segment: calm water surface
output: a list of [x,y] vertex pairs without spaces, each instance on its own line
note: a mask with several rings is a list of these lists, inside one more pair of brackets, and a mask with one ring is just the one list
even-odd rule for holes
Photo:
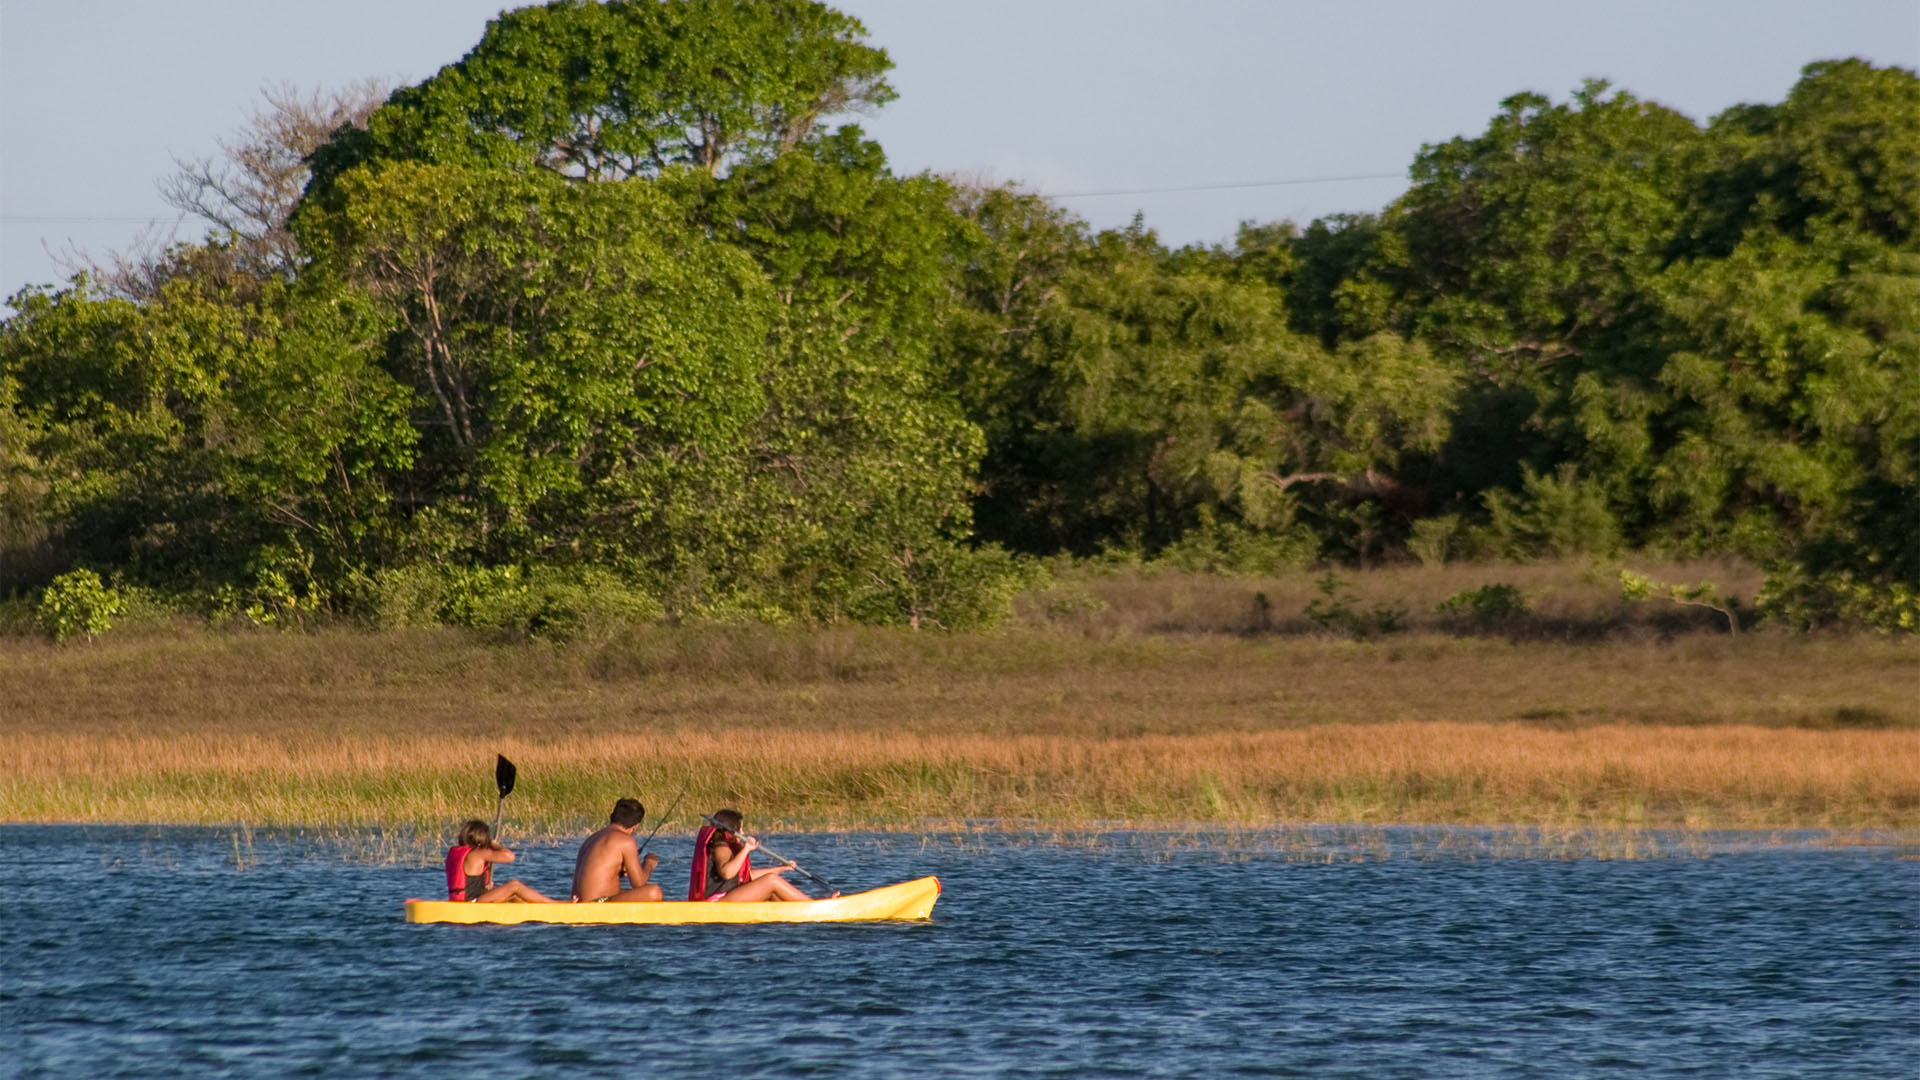
[[[855,836],[768,837],[778,848],[852,889],[937,873],[947,886],[931,924],[700,927],[416,926],[402,922],[403,898],[435,895],[439,869],[354,862],[330,846],[254,837],[251,853],[224,830],[0,827],[0,865],[12,881],[0,921],[0,1073],[22,1077],[323,1076],[893,1076],[1914,1077],[1920,1070],[1920,864],[1887,850],[1720,843],[1709,856],[1636,860],[1492,858],[1474,833],[1346,833],[1304,852],[1299,834],[1234,836],[1196,845],[1137,835],[1067,846],[1009,838],[928,841]],[[571,849],[525,849],[514,873],[543,889],[564,891]],[[686,863],[678,843],[666,846],[661,880],[678,883]]]

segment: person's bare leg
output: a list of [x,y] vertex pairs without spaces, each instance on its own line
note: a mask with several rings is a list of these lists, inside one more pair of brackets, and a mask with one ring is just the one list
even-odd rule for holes
[[[810,901],[816,899],[806,893],[797,886],[783,877],[778,877],[774,879],[777,883],[774,891],[779,898],[786,901]],[[834,890],[827,899],[836,898],[841,895],[839,891]]]
[[808,901],[814,899],[779,875],[768,874],[756,878],[731,890],[723,897],[723,901],[759,901],[766,900],[789,901]]
[[784,901],[809,901],[814,899],[805,893],[796,886],[783,878],[773,878],[775,885],[773,891],[778,898]]
[[557,903],[561,902],[546,896],[517,879],[513,879],[504,884],[498,885],[479,896],[476,902],[491,903],[495,902],[518,901],[532,903]]
[[523,882],[516,879],[509,882],[510,885],[516,887],[516,897],[524,902],[533,903],[564,903],[565,901],[550,897],[527,885]]
[[722,902],[752,902],[781,898],[772,895],[777,887],[787,884],[774,874],[756,877],[750,881],[736,886],[730,890],[721,898]]
[[614,895],[611,900],[615,902],[654,902],[663,900],[663,893],[660,886],[653,884],[648,884],[640,887],[624,890]]

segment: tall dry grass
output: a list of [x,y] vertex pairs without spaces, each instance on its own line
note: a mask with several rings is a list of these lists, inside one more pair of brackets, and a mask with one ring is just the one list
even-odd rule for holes
[[1363,603],[1403,596],[1408,606],[1505,579],[1559,613],[1529,633],[1453,633],[1436,624],[1367,642],[1236,622],[1257,590],[1273,612],[1315,596],[1311,576],[1260,581],[1117,573],[1069,582],[1087,594],[1030,598],[1026,623],[999,633],[961,636],[863,628],[640,627],[603,642],[513,644],[447,631],[235,634],[179,625],[136,628],[88,646],[0,640],[0,820],[442,827],[492,808],[491,754],[505,751],[522,769],[510,815],[525,828],[562,834],[599,820],[614,797],[636,791],[658,810],[689,782],[681,815],[728,802],[781,826],[887,827],[985,820],[1085,825],[1318,821],[1740,826],[1911,826],[1920,823],[1920,644],[1896,639],[1689,630],[1619,604],[1584,568],[1444,568],[1363,577]]
[[635,792],[660,811],[686,785],[680,823],[693,824],[695,811],[731,804],[781,827],[922,827],[985,820],[1072,826],[1303,821],[1613,825],[1903,827],[1920,824],[1920,762],[1911,733],[1602,725],[1562,731],[1483,723],[1401,722],[1248,732],[1134,736],[773,730],[504,735],[481,746],[415,733],[0,734],[0,752],[12,765],[0,789],[0,819],[19,821],[220,823],[337,828],[404,825],[430,827],[492,811],[491,754],[504,751],[520,768],[511,817],[521,831],[574,833],[602,817],[615,797]]

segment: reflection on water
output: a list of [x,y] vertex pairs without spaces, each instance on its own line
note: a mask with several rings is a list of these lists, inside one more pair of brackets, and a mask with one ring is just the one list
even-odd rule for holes
[[[22,1076],[571,1075],[1094,1076],[1911,1076],[1920,1057],[1920,865],[1883,846],[1830,846],[1813,834],[1530,833],[1512,830],[1318,828],[1245,833],[780,837],[777,847],[849,888],[938,873],[947,886],[931,924],[713,927],[411,926],[401,920],[401,900],[435,893],[439,869],[343,857],[342,846],[232,830],[0,827],[0,865],[16,877],[0,922],[0,1056]],[[565,887],[570,848],[525,848],[512,873],[545,890]],[[667,845],[661,879],[679,881],[686,853]]]

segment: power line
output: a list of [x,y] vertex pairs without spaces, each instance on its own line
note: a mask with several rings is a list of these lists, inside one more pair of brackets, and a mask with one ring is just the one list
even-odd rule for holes
[[1059,199],[1133,195],[1302,185],[1327,183],[1395,179],[1406,179],[1404,172],[1384,174],[1365,174],[1236,182],[1196,185],[1059,193],[1042,193],[1045,197]]
[[145,217],[125,216],[50,216],[28,215],[0,215],[0,224],[85,224],[94,223],[117,224],[154,224],[178,219],[174,216],[149,216]]

